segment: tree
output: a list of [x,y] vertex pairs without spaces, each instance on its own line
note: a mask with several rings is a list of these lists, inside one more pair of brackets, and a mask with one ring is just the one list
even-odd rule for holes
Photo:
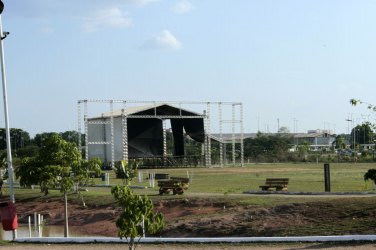
[[21,164],[15,168],[15,172],[16,178],[19,178],[20,185],[24,187],[30,187],[33,185],[39,185],[42,193],[43,192],[46,196],[49,192],[49,186],[54,187],[54,184],[57,183],[57,176],[54,170],[55,168],[52,166],[43,166],[37,157],[29,157],[22,159]]
[[350,99],[350,104],[353,106],[357,106],[359,104],[363,104],[367,105],[367,108],[374,112],[376,112],[376,106],[372,104],[365,102],[362,101],[358,99]]
[[[362,101],[358,99],[350,99],[350,104],[353,106],[357,106],[358,104],[363,105],[363,104],[367,105],[367,108],[373,112],[373,116],[374,115],[376,114],[376,106],[372,104],[365,102]],[[352,137],[351,135],[353,142],[352,140],[352,144],[353,146],[356,142],[357,135],[356,134],[357,130],[354,127],[351,133]],[[375,143],[374,139],[374,134],[372,130],[371,131],[372,133],[367,140],[365,139],[364,140],[364,142],[373,143]],[[372,125],[372,129],[374,129],[376,125]],[[369,124],[368,122],[369,127],[371,126],[370,122]],[[366,131],[362,131],[365,132],[363,133],[366,134]],[[355,137],[355,142],[354,139],[354,135]],[[374,159],[374,155],[373,153],[373,157]],[[364,138],[365,138],[365,136],[364,134]],[[376,149],[376,144],[375,147]]]
[[351,145],[354,146],[352,145],[368,144],[373,143],[374,134],[373,130],[373,126],[369,122],[365,122],[364,124],[358,125],[352,129],[350,137]]
[[337,135],[335,141],[334,140],[335,148],[338,149],[344,149],[346,147],[345,138],[343,135]]
[[244,140],[244,153],[245,157],[249,157],[256,158],[260,156],[269,156],[278,158],[282,155],[286,153],[290,147],[291,143],[290,142],[290,138],[285,136],[281,134],[275,135],[266,135],[259,132],[255,138],[248,138]]
[[302,143],[297,146],[297,151],[298,149],[299,155],[300,157],[304,157],[304,160],[307,160],[309,148],[310,144],[308,143],[310,142],[304,141]]
[[[65,141],[73,143],[78,146],[78,144],[79,132],[75,131],[67,131],[59,133],[61,136]],[[85,134],[81,134],[81,146],[84,145],[85,141]]]
[[35,145],[28,145],[24,147],[23,148],[17,149],[17,157],[22,158],[28,157],[32,157],[36,156],[39,150],[39,147]]
[[375,183],[373,184],[376,184],[376,169],[370,169],[365,173],[364,178],[365,181],[370,180],[371,180]]
[[115,172],[116,178],[119,178],[123,180],[123,185],[129,185],[133,178],[136,177],[136,171],[138,167],[138,165],[136,161],[135,160],[131,160],[128,162],[125,160],[123,160],[119,162],[116,162],[114,170]]
[[136,244],[135,239],[142,236],[146,233],[150,233],[152,234],[156,233],[164,228],[163,216],[162,214],[153,212],[153,205],[150,199],[146,196],[141,196],[133,193],[129,186],[131,182],[136,175],[135,171],[137,168],[137,162],[128,163],[127,161],[123,160],[116,164],[116,176],[123,179],[123,185],[114,187],[111,189],[111,193],[118,203],[122,210],[116,222],[116,226],[119,228],[118,234],[121,239],[126,238],[128,242],[129,248],[131,250],[135,249]]
[[[17,128],[11,128],[10,131],[10,137],[11,147],[14,151],[14,155],[17,156],[17,150],[21,149],[29,145],[30,145],[30,138],[29,133],[21,129]],[[0,128],[0,150],[2,150],[6,149],[6,132],[4,128]]]
[[115,199],[118,203],[122,210],[121,213],[116,221],[116,225],[119,230],[118,235],[121,239],[126,238],[128,242],[129,250],[134,250],[136,246],[135,238],[144,236],[146,232],[147,233],[154,234],[164,229],[164,219],[162,214],[158,212],[156,213],[153,212],[153,205],[150,199],[146,196],[141,196],[133,193],[131,189],[127,186],[116,186],[111,189],[111,192]]
[[290,133],[290,131],[287,127],[284,126],[280,127],[280,128],[278,132],[279,133],[286,134]]
[[67,193],[72,190],[75,183],[83,185],[87,183],[90,176],[90,171],[100,171],[100,161],[97,159],[93,159],[88,162],[82,160],[81,155],[75,144],[67,142],[61,138],[61,136],[55,133],[51,133],[51,134],[43,138],[41,142],[41,146],[37,156],[23,159],[20,166],[15,171],[16,177],[20,179],[20,184],[23,186],[29,186],[39,184],[42,192],[44,192],[46,196],[50,187],[58,187],[64,195],[65,207],[65,236],[68,237],[68,225],[67,202]]
[[31,143],[36,146],[41,147],[44,140],[49,137],[55,134],[55,135],[58,133],[52,132],[43,132],[45,133],[36,134],[32,140]]

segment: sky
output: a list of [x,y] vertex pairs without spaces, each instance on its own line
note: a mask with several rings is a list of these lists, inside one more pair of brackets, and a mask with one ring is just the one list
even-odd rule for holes
[[[2,16],[3,30],[11,33],[4,41],[4,46],[10,126],[23,129],[31,134],[54,131],[77,130],[77,101],[84,99],[106,99],[168,101],[241,102],[244,110],[244,132],[277,132],[278,127],[286,127],[292,132],[304,132],[315,129],[329,129],[336,133],[347,133],[353,124],[345,120],[350,118],[357,124],[366,121],[374,122],[375,116],[363,105],[352,107],[348,100],[355,98],[376,105],[376,28],[376,1],[368,0],[161,0],[3,0],[5,6]],[[3,111],[0,122],[4,125]]]

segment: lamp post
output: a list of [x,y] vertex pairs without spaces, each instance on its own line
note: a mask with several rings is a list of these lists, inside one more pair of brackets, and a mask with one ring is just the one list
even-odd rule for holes
[[[12,160],[11,149],[10,134],[8,114],[7,91],[6,84],[5,63],[4,56],[3,41],[7,36],[10,32],[3,32],[2,23],[1,19],[4,6],[3,2],[0,0],[0,51],[1,67],[2,83],[3,93],[4,109],[6,137],[7,153],[8,177],[9,175],[9,190],[10,202],[14,204],[15,202],[14,192],[13,185],[13,173]],[[17,229],[12,230],[13,235],[13,239],[17,239]]]
[[12,160],[11,149],[10,134],[9,123],[8,112],[7,93],[6,80],[5,67],[4,52],[3,45],[3,41],[9,33],[7,32],[3,32],[1,16],[2,12],[3,12],[4,6],[3,2],[0,0],[0,37],[1,35],[0,44],[0,52],[2,81],[3,95],[4,107],[5,125],[6,135],[5,135],[7,150],[7,163],[8,167],[9,185],[9,191],[10,201],[14,203],[15,202],[13,186],[13,173]]

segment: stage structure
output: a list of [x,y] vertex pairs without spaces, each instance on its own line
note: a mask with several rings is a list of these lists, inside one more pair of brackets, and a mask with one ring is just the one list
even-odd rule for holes
[[[144,158],[158,156],[167,158],[166,140],[167,120],[170,120],[171,127],[174,143],[174,154],[178,156],[184,156],[184,136],[188,136],[195,141],[202,143],[202,151],[205,166],[223,166],[228,164],[226,156],[226,144],[229,140],[224,140],[224,134],[231,134],[231,145],[232,165],[236,165],[236,153],[238,153],[238,162],[242,167],[244,163],[243,136],[243,104],[238,102],[194,102],[178,101],[170,102],[119,100],[79,100],[77,104],[78,116],[78,145],[82,145],[81,134],[84,134],[84,144],[81,148],[84,152],[87,160],[94,157],[98,157],[114,166],[115,161],[126,160],[130,158]],[[212,165],[212,143],[219,143],[219,164]],[[191,111],[185,107],[195,108],[199,107],[202,113]],[[107,112],[98,114],[98,105]],[[97,112],[89,116],[89,106],[91,112]],[[213,130],[219,130],[214,137]],[[236,144],[240,145],[240,149],[236,150]]]

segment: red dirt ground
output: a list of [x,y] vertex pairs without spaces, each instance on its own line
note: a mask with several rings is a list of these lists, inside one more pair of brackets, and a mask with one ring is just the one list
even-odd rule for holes
[[[376,202],[372,199],[339,199],[334,202],[327,201],[286,204],[268,208],[252,205],[239,205],[219,203],[209,198],[181,198],[177,199],[160,200],[155,205],[155,210],[164,214],[166,224],[165,229],[160,235],[167,237],[201,237],[256,236],[321,235],[366,234],[376,234]],[[116,237],[117,233],[115,222],[120,210],[113,205],[84,207],[76,204],[69,204],[69,225],[79,227],[81,235],[106,236]],[[58,201],[42,202],[28,199],[17,206],[18,210],[19,222],[27,224],[28,216],[35,212],[43,214],[49,225],[63,225],[63,203]]]

